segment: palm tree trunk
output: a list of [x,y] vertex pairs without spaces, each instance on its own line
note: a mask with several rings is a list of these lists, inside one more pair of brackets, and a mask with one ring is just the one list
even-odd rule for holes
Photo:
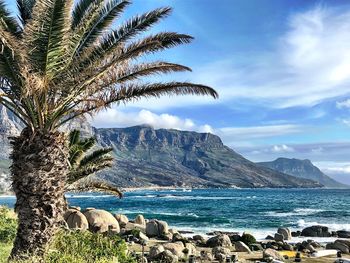
[[11,258],[26,258],[28,255],[43,256],[48,245],[56,230],[63,220],[63,212],[65,204],[64,195],[64,187],[69,168],[67,160],[68,156],[68,149],[66,137],[63,133],[57,132],[37,131],[34,133],[27,128],[22,131],[21,135],[12,139],[11,143],[13,147],[13,151],[11,157],[13,163],[11,168],[13,189],[16,195],[16,201],[15,210],[18,214],[19,225],[13,249],[11,254]]

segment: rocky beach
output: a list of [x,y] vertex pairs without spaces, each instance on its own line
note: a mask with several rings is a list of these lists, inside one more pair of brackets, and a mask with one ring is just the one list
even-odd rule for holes
[[[303,262],[332,262],[339,256],[349,254],[350,244],[350,231],[330,231],[328,227],[317,225],[305,228],[300,231],[292,231],[287,228],[278,228],[273,236],[268,236],[263,240],[258,240],[252,235],[246,232],[242,233],[216,231],[202,235],[188,231],[180,231],[169,226],[167,222],[161,220],[144,218],[143,214],[131,219],[122,214],[112,214],[102,209],[88,208],[82,211],[80,207],[70,207],[65,214],[65,218],[68,228],[73,230],[90,231],[107,235],[120,235],[127,242],[130,253],[134,254],[141,262],[228,262],[255,262],[259,260],[266,262],[293,262],[299,255]],[[314,238],[326,238],[333,238],[335,242],[323,243],[316,242]],[[295,242],[295,238],[299,238],[304,241]]]

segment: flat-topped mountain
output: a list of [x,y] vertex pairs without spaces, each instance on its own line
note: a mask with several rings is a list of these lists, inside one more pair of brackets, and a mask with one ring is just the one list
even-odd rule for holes
[[[321,187],[319,183],[313,181],[295,177],[260,166],[246,159],[230,148],[224,145],[219,137],[214,134],[162,129],[157,130],[145,125],[126,128],[104,129],[92,128],[88,122],[67,124],[66,129],[80,128],[85,136],[96,136],[99,145],[106,147],[113,146],[116,159],[115,164],[111,169],[104,171],[98,175],[122,187],[167,186],[190,187],[250,187],[254,188],[261,187]],[[22,128],[20,121],[4,108],[0,106],[0,146],[2,150],[0,154],[0,173],[8,174],[8,158],[10,151],[8,136],[15,136],[19,134]],[[1,181],[5,181],[6,177],[2,176]]]
[[258,163],[258,164],[283,173],[295,176],[300,178],[304,178],[316,181],[320,183],[326,187],[335,188],[348,188],[349,186],[342,184],[331,178],[325,174],[317,167],[313,165],[311,161],[307,159],[305,160],[293,159],[283,158],[279,158],[274,161],[270,162],[262,162]]
[[313,181],[294,177],[263,167],[259,166],[243,157],[230,148],[224,145],[219,137],[213,134],[174,130],[160,129],[156,130],[149,126],[137,126],[126,128],[102,129],[95,129],[98,143],[104,147],[111,146],[115,149],[116,162],[113,168],[98,175],[120,186],[129,187],[157,186],[202,187],[241,187],[245,188],[274,187],[320,187],[321,185]]

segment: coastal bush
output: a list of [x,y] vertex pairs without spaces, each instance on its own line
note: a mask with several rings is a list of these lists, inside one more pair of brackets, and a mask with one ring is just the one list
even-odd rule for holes
[[96,263],[113,262],[120,262],[131,263],[136,261],[128,254],[127,245],[118,235],[104,236],[100,234],[95,234],[88,231],[73,231],[61,230],[55,237],[48,254],[46,257],[46,262],[55,263],[66,263],[75,262],[79,263],[81,262],[90,263],[98,262]]
[[16,235],[17,227],[17,222],[16,218],[12,215],[11,210],[5,207],[0,207],[0,242],[3,243],[8,243],[13,242],[14,239]]
[[242,241],[244,243],[249,246],[257,242],[256,241],[256,240],[254,236],[250,234],[246,233],[243,233],[242,238],[241,236],[240,241]]

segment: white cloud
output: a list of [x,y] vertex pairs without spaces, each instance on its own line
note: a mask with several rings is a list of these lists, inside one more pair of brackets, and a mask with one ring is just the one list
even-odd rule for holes
[[189,75],[192,81],[209,85],[217,89],[221,98],[216,102],[209,98],[188,97],[184,98],[163,98],[155,103],[155,101],[135,103],[137,107],[162,108],[213,103],[225,103],[231,105],[238,99],[242,101],[254,101],[269,107],[280,108],[296,106],[311,106],[332,98],[347,96],[350,92],[350,11],[321,7],[317,7],[309,11],[295,14],[288,19],[288,30],[277,40],[275,49],[261,54],[261,58],[257,57],[254,63],[250,61],[248,65],[236,64],[234,55],[224,60],[213,62],[200,68],[195,68],[193,73]]
[[108,109],[108,110],[101,112],[93,119],[92,124],[97,127],[124,127],[145,124],[151,125],[155,128],[160,128],[186,130],[196,131],[203,132],[214,132],[211,126],[207,124],[203,125],[196,125],[193,120],[187,118],[183,119],[177,116],[164,113],[165,114],[156,114],[148,110],[143,109],[138,112],[126,112],[120,111],[116,109]]
[[276,153],[294,152],[294,148],[288,146],[284,144],[282,145],[274,145],[271,150],[272,151]]
[[346,108],[350,108],[350,99],[347,99],[347,100],[336,102],[336,107],[339,109]]

